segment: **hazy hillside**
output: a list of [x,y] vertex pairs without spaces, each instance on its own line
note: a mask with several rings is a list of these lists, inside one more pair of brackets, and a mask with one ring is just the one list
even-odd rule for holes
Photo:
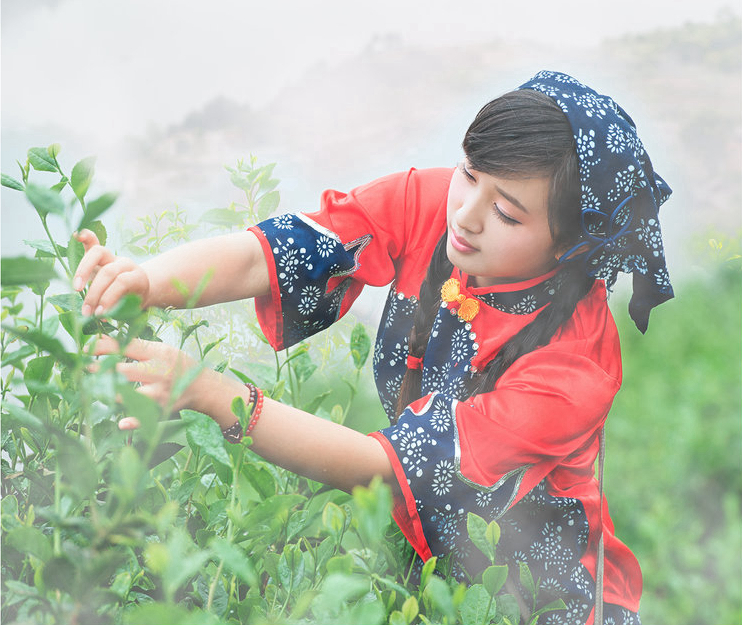
[[222,98],[189,115],[182,123],[131,142],[123,160],[126,199],[135,212],[178,204],[204,210],[234,195],[220,167],[250,153],[279,162],[277,173],[283,180],[283,209],[291,210],[314,205],[319,191],[328,186],[347,187],[399,168],[453,164],[459,156],[459,142],[467,125],[480,105],[544,67],[562,68],[614,95],[634,117],[658,169],[676,190],[663,221],[671,239],[707,226],[732,231],[739,227],[742,201],[742,114],[742,20],[726,14],[713,23],[688,25],[671,31],[659,31],[606,42],[598,48],[543,48],[527,42],[441,49],[411,48],[393,39],[378,39],[361,54],[336,66],[317,66],[263,110],[254,110]]

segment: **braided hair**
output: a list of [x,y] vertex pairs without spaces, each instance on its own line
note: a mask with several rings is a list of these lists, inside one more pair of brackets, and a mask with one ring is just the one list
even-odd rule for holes
[[[552,237],[558,249],[567,249],[578,241],[581,232],[579,167],[572,130],[566,117],[558,105],[549,96],[530,90],[519,90],[504,95],[485,105],[479,112],[467,131],[462,146],[467,158],[473,169],[487,174],[508,178],[546,176],[550,178],[548,209],[548,222]],[[493,389],[500,376],[520,357],[548,343],[563,324],[570,319],[578,302],[590,291],[594,281],[578,263],[566,263],[558,274],[557,288],[550,304],[543,308],[536,318],[508,340],[474,380],[473,394],[487,392]],[[440,304],[440,289],[445,280],[450,277],[453,266],[446,254],[447,234],[443,234],[433,253],[425,279],[422,283],[408,343],[410,357],[423,357]],[[421,396],[422,370],[408,368],[401,384],[396,411],[398,415],[413,401]]]

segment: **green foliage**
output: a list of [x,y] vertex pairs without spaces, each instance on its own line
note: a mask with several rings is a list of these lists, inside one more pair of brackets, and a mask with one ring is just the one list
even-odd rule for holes
[[618,535],[637,554],[644,573],[642,616],[647,622],[700,623],[708,624],[742,622],[742,421],[742,386],[740,377],[742,285],[739,260],[735,256],[740,244],[729,241],[719,247],[718,240],[701,242],[720,252],[699,276],[676,286],[676,298],[653,311],[647,335],[640,335],[628,317],[624,303],[614,306],[622,341],[624,380],[607,424],[606,489]]
[[[266,463],[245,446],[226,443],[211,419],[193,411],[171,416],[116,374],[117,355],[98,359],[98,371],[87,371],[93,359],[85,350],[99,333],[110,334],[125,342],[136,336],[179,344],[206,365],[257,384],[285,402],[366,431],[383,424],[367,366],[372,340],[364,325],[344,319],[329,331],[278,355],[268,348],[249,308],[236,304],[189,312],[140,311],[138,300],[126,299],[103,319],[81,317],[81,296],[69,284],[82,253],[71,232],[89,226],[105,243],[107,231],[99,219],[116,199],[111,193],[87,199],[94,182],[93,159],[74,165],[68,177],[59,163],[60,146],[30,149],[18,180],[3,174],[2,185],[17,192],[38,215],[48,239],[27,241],[27,256],[2,259],[2,502],[2,621],[12,623],[359,623],[534,623],[542,613],[564,607],[544,594],[528,570],[496,564],[499,527],[471,514],[467,523],[471,541],[493,564],[466,586],[447,576],[447,562],[431,559],[422,568],[419,583],[411,582],[411,549],[390,521],[390,491],[379,481],[346,495]],[[742,620],[742,465],[739,355],[742,351],[739,242],[716,235],[702,244],[714,254],[703,277],[677,286],[677,297],[653,312],[650,331],[643,337],[633,328],[621,302],[614,306],[624,349],[624,382],[608,421],[606,488],[617,533],[638,556],[644,572],[643,620],[651,622],[733,623]],[[142,221],[121,247],[148,255],[192,237],[198,229],[242,228],[278,204],[272,165],[260,166],[253,157],[228,171],[247,199],[193,225],[179,208]],[[528,589],[532,600],[523,610],[508,592],[514,583]],[[117,430],[117,419],[137,415],[143,426],[133,434]],[[68,227],[67,235],[56,241],[46,226],[50,218]]]
[[[359,404],[367,415],[373,386],[367,379],[371,338],[362,323],[340,322],[331,332],[277,355],[268,348],[253,315],[243,307],[191,312],[141,311],[138,297],[126,297],[102,319],[81,317],[82,296],[71,289],[71,277],[82,256],[82,247],[72,236],[73,229],[89,227],[105,242],[108,233],[98,218],[112,206],[116,196],[108,193],[86,200],[94,181],[94,158],[77,161],[68,177],[59,164],[60,145],[29,150],[20,181],[3,174],[2,185],[23,193],[45,228],[48,240],[26,241],[34,256],[3,259],[2,368],[2,621],[51,625],[74,623],[118,624],[259,623],[520,623],[522,618],[514,599],[503,591],[508,567],[492,565],[469,589],[445,575],[446,563],[427,561],[418,586],[410,581],[412,549],[391,523],[391,489],[377,480],[346,495],[264,462],[245,445],[227,444],[214,420],[188,409],[172,416],[115,372],[122,355],[93,358],[87,349],[99,334],[110,334],[124,344],[136,337],[174,342],[207,365],[257,383],[271,396],[342,423]],[[188,238],[199,228],[240,228],[273,212],[280,202],[272,165],[260,166],[254,157],[229,170],[233,182],[245,193],[246,202],[207,212],[196,225],[179,208],[139,220],[140,232],[131,234],[123,246],[133,253],[152,254]],[[493,560],[500,528],[472,516],[471,537]],[[46,219],[58,219],[69,231],[61,243],[50,235]],[[136,416],[142,425],[134,432],[121,432],[115,423],[123,416]],[[245,403],[233,402],[234,414],[245,420]],[[186,376],[175,383],[184,389],[190,380]]]

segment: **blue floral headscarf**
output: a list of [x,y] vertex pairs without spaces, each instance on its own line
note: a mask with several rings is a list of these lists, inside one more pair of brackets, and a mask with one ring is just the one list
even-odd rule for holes
[[619,272],[633,273],[633,292],[629,307],[630,314],[640,332],[646,332],[650,310],[674,296],[666,266],[658,215],[659,206],[671,195],[671,189],[654,170],[630,116],[608,96],[599,94],[569,75],[551,71],[541,71],[519,88],[540,91],[552,98],[563,110],[573,130],[580,170],[582,223],[583,233],[579,243],[561,257],[566,262],[584,262],[588,274],[604,280],[609,288],[614,284]]

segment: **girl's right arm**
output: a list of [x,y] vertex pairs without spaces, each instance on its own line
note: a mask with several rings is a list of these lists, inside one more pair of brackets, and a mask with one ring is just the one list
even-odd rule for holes
[[100,245],[96,235],[87,229],[76,235],[86,250],[76,272],[73,285],[78,292],[90,281],[90,286],[84,299],[82,313],[86,315],[101,314],[110,309],[126,294],[132,293],[141,296],[144,308],[150,306],[183,308],[190,298],[176,287],[176,282],[184,285],[188,293],[193,293],[205,277],[211,273],[206,286],[193,306],[197,307],[263,295],[270,292],[269,274],[265,257],[258,239],[252,232],[244,231],[190,242],[166,252],[140,265],[127,258],[114,256],[108,249]]

